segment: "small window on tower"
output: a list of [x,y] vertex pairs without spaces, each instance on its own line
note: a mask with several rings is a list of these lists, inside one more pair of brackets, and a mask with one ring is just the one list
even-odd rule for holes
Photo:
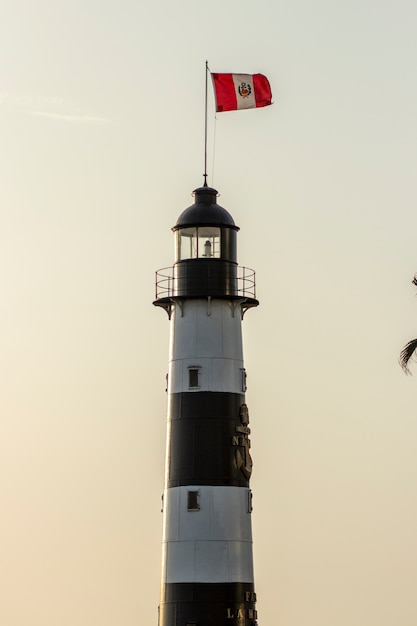
[[250,489],[248,492],[248,513],[252,513],[253,509],[253,497],[252,492]]
[[247,377],[246,370],[243,368],[241,368],[241,389],[244,393],[247,389]]
[[199,388],[200,386],[200,382],[199,380],[200,376],[199,371],[200,373],[200,368],[198,367],[190,367],[188,368],[189,376],[189,388]]
[[190,511],[195,511],[200,509],[199,500],[199,492],[197,491],[188,491],[187,494],[187,509]]

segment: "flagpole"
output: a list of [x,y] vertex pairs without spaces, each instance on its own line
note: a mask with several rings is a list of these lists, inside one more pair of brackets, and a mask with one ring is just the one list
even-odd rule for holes
[[205,65],[206,69],[205,76],[205,125],[204,152],[204,186],[207,187],[207,110],[208,88],[208,62],[207,59]]

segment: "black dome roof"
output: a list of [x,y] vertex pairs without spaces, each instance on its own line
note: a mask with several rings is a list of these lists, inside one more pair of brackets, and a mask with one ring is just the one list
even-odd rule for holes
[[180,215],[175,226],[173,228],[174,231],[187,226],[206,226],[210,225],[217,226],[227,226],[235,230],[239,230],[229,212],[221,206],[217,204],[216,200],[218,191],[208,186],[198,188],[194,190],[195,203],[183,211]]

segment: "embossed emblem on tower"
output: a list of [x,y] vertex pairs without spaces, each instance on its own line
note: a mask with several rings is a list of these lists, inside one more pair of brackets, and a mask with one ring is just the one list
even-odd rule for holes
[[249,413],[247,405],[245,403],[241,405],[239,416],[241,422],[241,426],[236,426],[235,431],[237,434],[232,437],[232,445],[236,447],[235,456],[236,469],[241,470],[246,479],[250,478],[252,472],[253,462],[249,451],[250,449],[250,441],[249,436],[251,431],[248,426],[249,420]]

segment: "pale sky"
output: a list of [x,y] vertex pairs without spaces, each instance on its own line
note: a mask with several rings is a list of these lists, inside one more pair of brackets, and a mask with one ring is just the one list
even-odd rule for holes
[[164,312],[153,307],[155,270],[173,264],[173,226],[182,210],[192,203],[191,191],[203,183],[204,63],[216,72],[265,73],[271,81],[275,104],[264,109],[217,114],[216,126],[211,85],[209,95],[209,181],[241,229],[238,238],[238,263],[256,269],[260,308],[247,312],[243,328],[252,434],[255,580],[260,626],[417,626],[417,363],[406,377],[396,361],[404,343],[417,335],[417,300],[412,278],[417,269],[415,190],[417,130],[416,32],[417,6],[410,0],[295,1],[290,4],[272,0],[141,2],[126,0],[2,0],[0,27],[0,420],[0,624],[6,626],[156,626],[160,579],[166,407],[165,376],[167,370],[169,322]]

